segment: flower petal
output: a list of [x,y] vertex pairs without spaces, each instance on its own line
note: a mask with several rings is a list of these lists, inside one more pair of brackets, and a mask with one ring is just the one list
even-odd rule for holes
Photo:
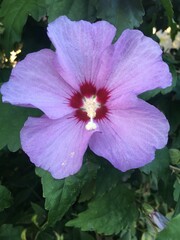
[[40,109],[47,115],[51,118],[58,118],[70,113],[74,110],[68,106],[67,101],[68,96],[72,93],[73,89],[62,79],[56,70],[54,66],[55,54],[52,50],[45,49],[35,53],[28,54],[26,58],[17,64],[17,65],[13,70],[9,81],[3,84],[1,88],[1,92],[3,96],[3,101],[8,102],[15,105],[28,106],[36,107]]
[[80,84],[83,81],[94,81],[98,72],[99,68],[99,60],[103,51],[110,45],[114,37],[116,30],[114,26],[105,21],[100,21],[92,24],[88,22],[84,21],[71,21],[66,17],[62,16],[57,19],[53,22],[49,24],[48,29],[48,34],[56,49],[56,52],[58,56],[59,67],[59,71],[62,77],[71,85],[78,90],[77,80]]
[[[105,57],[103,56],[109,64],[109,76],[108,80],[106,84],[109,89],[114,89],[114,94],[117,97],[122,94],[132,92],[136,94],[139,94],[145,91],[157,88],[165,88],[171,85],[172,77],[169,71],[168,65],[162,61],[162,52],[159,45],[154,41],[150,38],[143,35],[143,33],[137,30],[125,30],[117,41],[114,45],[114,50],[113,48],[109,49],[109,58],[107,52],[104,52]],[[113,54],[112,58],[110,55]]]
[[[127,98],[127,109],[125,109],[125,102],[122,107],[122,109],[120,104],[118,110],[114,108],[109,115],[109,121],[99,122],[99,128],[102,133],[95,133],[92,137],[90,141],[90,147],[96,154],[101,156],[107,159],[117,168],[123,171],[143,166],[153,160],[155,156],[155,150],[158,149],[163,148],[167,142],[168,136],[169,126],[168,122],[163,114],[157,109],[153,106],[147,103],[142,100],[136,98],[133,103],[132,99],[129,101]],[[130,101],[132,101],[132,107],[130,107]]]
[[89,131],[85,130],[84,123],[78,122],[71,116],[67,115],[67,116],[60,119],[54,120],[49,119],[45,116],[38,118],[29,118],[26,122],[21,132],[21,142],[23,150],[26,152],[32,162],[37,166],[49,171],[54,178],[60,179],[66,177],[75,173],[81,168],[84,153],[88,145],[89,139],[95,131]]

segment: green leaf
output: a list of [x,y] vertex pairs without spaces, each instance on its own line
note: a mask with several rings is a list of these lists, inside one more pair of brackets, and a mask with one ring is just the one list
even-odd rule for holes
[[137,209],[135,203],[134,194],[132,190],[130,190],[124,185],[119,184],[107,192],[105,194],[93,199],[88,205],[88,209],[86,211],[82,212],[74,219],[69,221],[65,226],[76,227],[81,228],[82,231],[94,231],[100,234],[110,235],[113,234],[118,234],[121,230],[126,229],[131,226],[137,217]]
[[95,194],[95,187],[96,189],[95,179],[91,179],[93,180],[87,182],[84,186],[81,191],[81,193],[78,200],[79,203],[85,202],[91,199],[92,199]]
[[155,158],[152,162],[141,168],[140,170],[145,173],[148,174],[152,173],[153,174],[159,179],[165,180],[167,175],[167,173],[169,169],[169,163],[170,159],[169,152],[166,146],[165,148],[156,151]]
[[131,173],[131,171],[126,171],[128,172],[123,173],[112,166],[108,161],[104,159],[99,157],[99,160],[101,164],[101,166],[98,172],[96,182],[96,196],[100,196],[112,190],[112,188],[116,187],[122,180],[126,180],[130,177]]
[[176,86],[174,90],[176,93],[175,98],[178,100],[180,100],[180,74],[178,74],[177,77],[177,81]]
[[31,203],[31,205],[35,213],[35,214],[32,219],[33,223],[38,227],[40,227],[45,221],[47,216],[45,215],[47,215],[45,210],[37,204],[35,203]]
[[150,99],[151,98],[152,98],[161,92],[162,89],[158,88],[157,88],[153,90],[150,90],[139,95],[140,98],[146,101]]
[[70,19],[75,20],[79,20],[83,19],[85,20],[94,21],[95,19],[95,15],[96,11],[94,3],[95,0],[46,0],[47,8],[47,13],[49,22],[53,21],[54,20],[58,17],[64,15],[68,16]]
[[[92,199],[95,195],[98,196],[102,195],[106,193],[116,186],[121,182],[122,182],[122,179],[126,179],[125,180],[129,178],[131,174],[131,171],[128,171],[124,173],[121,172],[112,166],[107,160],[92,154],[92,156],[90,155],[89,154],[88,158],[95,158],[97,163],[100,164],[98,170],[96,179],[91,180],[91,182],[87,183],[82,190],[79,200],[79,202],[87,201],[88,200]],[[90,190],[91,188],[91,192]]]
[[[39,233],[38,233],[36,238],[34,239],[39,240],[54,240],[55,239],[53,235],[55,234],[50,234],[46,232],[41,232]],[[58,239],[57,237],[56,239]],[[59,239],[61,240],[61,238]]]
[[21,227],[13,227],[13,225],[9,224],[2,224],[4,225],[0,226],[0,239],[3,240],[19,240],[21,239],[21,235],[22,229]]
[[109,0],[103,1],[105,0],[99,0],[97,3],[97,17],[110,22],[111,23],[117,28],[117,36],[119,36],[123,30],[129,28],[138,27],[142,22],[142,18],[144,14],[144,11],[141,0],[128,0],[124,1],[114,0]]
[[2,38],[2,45],[8,55],[10,51],[11,51],[14,43],[21,41],[21,34],[28,17],[28,15],[31,15],[35,20],[39,21],[42,16],[46,15],[46,11],[44,3],[44,0],[27,0],[29,1],[23,0],[4,0],[1,5],[0,12],[0,21],[2,22],[5,29]]
[[161,2],[166,11],[168,17],[173,18],[174,12],[173,13],[173,8],[172,4],[170,0],[161,0]]
[[180,109],[179,107],[180,101],[173,101],[170,107],[170,111],[169,114],[168,119],[170,123],[170,132],[171,134],[176,132],[176,131],[180,125]]
[[39,116],[40,112],[37,110],[28,108],[16,107],[9,104],[3,103],[2,102],[0,98],[0,134],[0,149],[1,149],[7,145],[10,151],[14,152],[18,150],[20,147],[20,131],[28,117],[29,116]]
[[173,148],[180,148],[180,130],[178,131],[177,131],[175,136],[173,136],[173,140],[172,145]]
[[64,238],[60,239],[57,240],[65,240],[63,239],[68,240],[95,240],[95,238],[91,235],[95,235],[94,234],[90,235],[90,233],[80,231],[80,230],[75,228],[69,229],[66,228],[67,233],[65,235],[64,233]]
[[96,240],[93,238],[94,237],[89,234],[85,232],[80,232],[80,240]]
[[165,229],[159,233],[156,239],[157,240],[179,240],[180,232],[180,214],[178,215],[170,221]]
[[161,0],[161,2],[166,12],[166,14],[168,18],[168,24],[171,28],[171,36],[174,41],[174,39],[178,31],[177,25],[173,18],[174,16],[173,6],[171,0]]
[[171,149],[169,150],[171,161],[172,164],[176,165],[180,164],[180,150],[176,149]]
[[174,196],[174,200],[177,202],[180,197],[180,179],[178,178],[177,178],[173,186],[174,187],[174,191],[173,196]]
[[0,185],[0,212],[4,210],[6,208],[10,207],[12,203],[13,199],[12,200],[11,192],[4,186]]
[[74,203],[79,195],[81,190],[84,185],[91,177],[96,170],[96,166],[92,164],[88,163],[89,164],[84,164],[84,165],[79,173],[61,180],[54,179],[49,173],[41,169],[36,169],[36,174],[41,177],[41,179],[43,190],[43,195],[45,198],[45,209],[49,211],[48,216],[48,224],[50,225],[54,225],[57,221],[61,219],[68,210]]
[[11,69],[9,68],[4,68],[0,70],[1,72],[0,83],[3,82],[4,82],[8,81],[11,71]]
[[176,205],[174,213],[173,217],[174,215],[174,217],[178,215],[179,213],[180,215],[180,195]]

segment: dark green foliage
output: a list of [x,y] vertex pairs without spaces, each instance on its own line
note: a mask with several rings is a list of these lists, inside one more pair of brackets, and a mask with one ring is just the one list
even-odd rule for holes
[[129,190],[125,185],[118,184],[118,185],[100,196],[95,197],[92,201],[89,202],[87,210],[79,214],[76,219],[70,220],[66,225],[68,226],[81,228],[82,231],[94,231],[100,234],[110,235],[114,234],[118,234],[122,230],[127,229],[132,226],[137,218],[137,211],[135,203],[134,194],[132,190]]
[[169,169],[169,163],[170,159],[169,152],[167,148],[163,148],[165,149],[158,150],[156,151],[156,155],[154,161],[153,161],[145,166],[141,168],[141,171],[147,174],[149,174],[151,173],[159,179],[165,180]]
[[10,240],[14,239],[15,240],[19,240],[21,235],[22,228],[20,227],[14,227],[10,224],[3,224],[0,228],[0,239],[3,240]]
[[144,14],[144,11],[141,0],[133,0],[135,1],[130,0],[122,1],[114,0],[110,0],[106,1],[100,0],[97,4],[97,17],[106,20],[110,22],[117,27],[117,36],[119,36],[122,31],[127,28],[139,27],[140,23],[142,23],[142,18]]
[[171,35],[173,39],[174,39],[177,33],[178,29],[176,22],[174,20],[174,13],[172,4],[171,0],[161,0],[161,2],[164,8],[165,8],[166,14],[168,18],[168,23],[172,30]]
[[36,173],[42,178],[43,194],[46,200],[45,201],[45,210],[49,210],[48,217],[48,223],[49,225],[53,225],[64,216],[64,215],[74,203],[79,195],[82,188],[87,181],[88,179],[92,177],[94,170],[96,173],[96,167],[92,165],[92,167],[90,162],[89,164],[84,165],[80,172],[77,174],[73,176],[66,178],[62,180],[57,180],[53,178],[50,174],[45,171],[41,169],[36,169]]
[[79,20],[83,19],[85,20],[94,21],[96,18],[96,4],[95,6],[96,0],[59,0],[61,1],[56,0],[50,1],[52,0],[46,0],[47,8],[47,13],[50,22],[54,20],[59,16],[64,15],[68,16],[70,19],[75,20]]
[[38,21],[44,16],[46,15],[46,9],[43,0],[27,0],[29,1],[23,0],[5,0],[7,1],[2,1],[0,12],[0,19],[2,19],[3,27],[4,25],[4,33],[2,37],[2,42],[4,49],[7,53],[11,51],[14,43],[20,41],[21,39],[21,33],[29,15],[30,15],[35,19]]
[[[172,48],[168,51],[164,51],[163,56],[169,67],[173,77],[173,85],[165,89],[155,89],[142,94],[141,97],[161,110],[169,120],[170,125],[169,140],[167,146],[163,149],[156,151],[156,156],[154,161],[140,169],[133,170],[123,173],[114,168],[109,162],[95,155],[89,150],[85,153],[83,166],[77,174],[61,180],[55,180],[48,172],[35,168],[21,149],[20,140],[20,131],[24,123],[29,116],[40,116],[41,112],[37,110],[14,106],[0,102],[0,240],[116,240],[180,240],[180,229],[180,115],[180,50]],[[94,22],[101,20],[107,20],[116,26],[117,30],[116,39],[125,28],[138,28],[146,35],[159,42],[158,38],[153,32],[153,28],[165,30],[170,25],[172,39],[174,39],[180,25],[180,5],[178,0],[160,0],[156,1],[135,0],[36,0],[0,0],[0,85],[4,82],[8,81],[12,67],[12,62],[8,61],[11,50],[21,48],[22,52],[18,55],[17,60],[23,59],[28,53],[45,48],[50,48],[51,44],[46,33],[47,24],[63,14],[74,20],[82,19]],[[151,220],[151,215],[154,211],[159,212],[171,219],[167,227],[159,233],[156,224]]]
[[5,187],[1,185],[0,186],[0,197],[1,195],[0,204],[0,212],[4,210],[4,209],[9,207],[9,205],[10,207],[12,203],[12,199],[10,191]]
[[180,221],[180,215],[177,216],[169,222],[169,223],[166,229],[165,229],[161,232],[158,234],[157,239],[158,240],[166,240],[164,239],[171,240],[179,240],[180,232],[180,227],[179,229]]
[[20,131],[28,117],[29,116],[40,116],[40,115],[39,111],[25,108],[21,108],[12,106],[9,104],[3,104],[1,100],[0,101],[0,109],[1,113],[0,118],[0,127],[1,131],[0,138],[0,149],[1,149],[7,145],[10,151],[17,151],[20,147]]

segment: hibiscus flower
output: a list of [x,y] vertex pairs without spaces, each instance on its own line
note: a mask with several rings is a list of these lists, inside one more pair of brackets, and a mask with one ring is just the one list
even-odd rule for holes
[[163,114],[153,106],[138,98],[138,95],[148,90],[159,88],[165,88],[171,85],[172,78],[167,65],[162,60],[162,52],[158,44],[138,30],[125,30],[114,44],[112,43],[116,30],[114,26],[105,21],[99,21],[92,24],[85,21],[71,21],[64,15],[48,25],[48,35],[56,50],[44,49],[35,53],[31,53],[14,68],[9,81],[3,84],[1,91],[4,101],[15,105],[39,108],[45,114],[39,118],[28,118],[20,133],[22,147],[35,165],[49,171],[54,178],[60,179],[76,173],[81,167],[84,154],[88,146],[96,154],[109,160],[113,166],[122,171],[140,167],[152,161],[155,156],[155,150],[163,148],[167,142],[169,127],[168,122]]

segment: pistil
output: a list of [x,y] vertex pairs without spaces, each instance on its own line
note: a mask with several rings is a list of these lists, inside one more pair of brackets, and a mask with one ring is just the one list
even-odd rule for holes
[[83,100],[83,104],[82,108],[85,112],[86,110],[87,115],[90,119],[86,125],[85,126],[86,129],[89,130],[95,130],[97,128],[97,124],[92,120],[96,117],[96,110],[102,106],[97,102],[97,101],[95,96],[93,96],[89,98],[85,97]]

